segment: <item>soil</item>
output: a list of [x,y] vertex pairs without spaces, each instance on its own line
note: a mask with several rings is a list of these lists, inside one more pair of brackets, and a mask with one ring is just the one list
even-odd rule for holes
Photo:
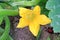
[[[11,27],[10,34],[14,40],[36,40],[36,37],[33,36],[31,32],[30,32],[28,27],[26,27],[22,29],[17,29],[16,27],[18,23],[20,17],[18,16],[14,16],[16,17],[9,17],[11,22]],[[49,33],[47,30],[49,26],[50,28],[50,25],[43,25],[45,26],[41,26],[41,30],[42,30],[40,37],[40,39],[38,40],[47,40],[47,37],[50,36],[51,40],[55,40],[58,36],[58,33],[57,35],[52,33]],[[60,40],[60,39],[59,38],[59,40]]]

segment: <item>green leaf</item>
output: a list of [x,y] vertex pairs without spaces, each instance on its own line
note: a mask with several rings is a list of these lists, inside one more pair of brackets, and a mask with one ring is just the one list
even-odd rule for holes
[[0,16],[0,26],[3,20],[3,16]]
[[4,31],[0,26],[0,37]]
[[0,4],[0,9],[2,9],[1,5]]
[[12,10],[4,9],[0,9],[0,16],[14,16],[18,15],[18,10]]
[[[3,34],[4,30],[4,28],[3,30],[0,26],[0,36]],[[7,40],[13,40],[11,36],[9,34]]]
[[8,17],[3,18],[5,19],[5,29],[3,34],[0,38],[0,40],[6,40],[8,37],[10,29],[10,22],[8,18]]
[[46,8],[50,10],[54,9],[58,7],[60,7],[60,0],[48,0],[46,6]]
[[49,15],[48,15],[51,20],[52,18],[51,26],[53,27],[54,33],[60,33],[60,0],[48,0],[46,6],[47,9],[50,10]]
[[52,10],[50,11],[48,16],[50,17],[48,18],[54,19],[56,16],[58,18],[60,14],[60,8],[59,10],[60,7],[59,7],[54,10]]
[[0,2],[6,2],[11,0],[0,0]]
[[1,2],[0,4],[3,9],[12,9],[12,6],[8,3],[10,2]]
[[8,36],[7,40],[13,40],[11,36],[8,35]]
[[32,6],[36,5],[41,1],[39,0],[33,0],[27,1],[23,0],[21,1],[22,0],[11,3],[12,6],[18,6],[16,5],[25,6]]
[[9,1],[16,2],[21,1],[23,0],[11,0]]
[[[60,28],[59,30],[60,26],[60,10],[59,12],[60,9],[58,8],[56,9],[52,12],[51,12],[49,16],[52,20],[51,26],[53,26],[53,29],[55,33],[59,32],[60,34]],[[52,14],[51,15],[51,13],[52,13]]]
[[40,0],[39,4],[38,4],[41,8],[41,14],[43,14],[47,16],[48,16],[48,12],[50,11],[45,8],[47,0],[42,1],[44,0]]

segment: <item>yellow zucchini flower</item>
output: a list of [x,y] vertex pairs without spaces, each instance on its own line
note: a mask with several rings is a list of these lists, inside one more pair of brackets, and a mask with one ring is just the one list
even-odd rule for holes
[[50,23],[51,21],[49,18],[42,14],[40,14],[41,12],[41,8],[38,6],[36,6],[36,8],[35,6],[33,10],[24,8],[19,8],[19,14],[22,18],[21,17],[17,26],[17,28],[23,28],[27,26],[29,26],[29,29],[34,36],[37,36],[38,33],[40,28],[40,25],[45,25]]

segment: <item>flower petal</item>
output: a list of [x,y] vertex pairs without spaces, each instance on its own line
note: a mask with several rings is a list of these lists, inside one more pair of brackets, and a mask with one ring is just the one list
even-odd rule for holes
[[37,6],[33,9],[33,13],[36,13],[34,14],[39,15],[41,12],[41,8],[38,6]]
[[29,29],[35,37],[36,35],[37,37],[40,27],[40,25],[38,23],[34,22],[32,22],[31,24],[30,22]]
[[22,17],[26,17],[26,14],[32,13],[30,12],[33,11],[25,8],[19,8],[19,15]]
[[51,20],[47,17],[44,15],[40,15],[40,19],[38,19],[41,25],[45,25],[51,23]]
[[18,26],[17,24],[17,28],[25,28],[23,27],[28,26],[28,22],[23,18],[22,17],[19,21]]

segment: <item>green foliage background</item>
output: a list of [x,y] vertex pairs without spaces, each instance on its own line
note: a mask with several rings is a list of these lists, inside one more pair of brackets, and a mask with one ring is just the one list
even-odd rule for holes
[[46,6],[47,9],[50,10],[49,13],[49,15],[48,15],[51,20],[52,18],[51,26],[53,27],[54,33],[60,33],[60,0],[48,0]]

